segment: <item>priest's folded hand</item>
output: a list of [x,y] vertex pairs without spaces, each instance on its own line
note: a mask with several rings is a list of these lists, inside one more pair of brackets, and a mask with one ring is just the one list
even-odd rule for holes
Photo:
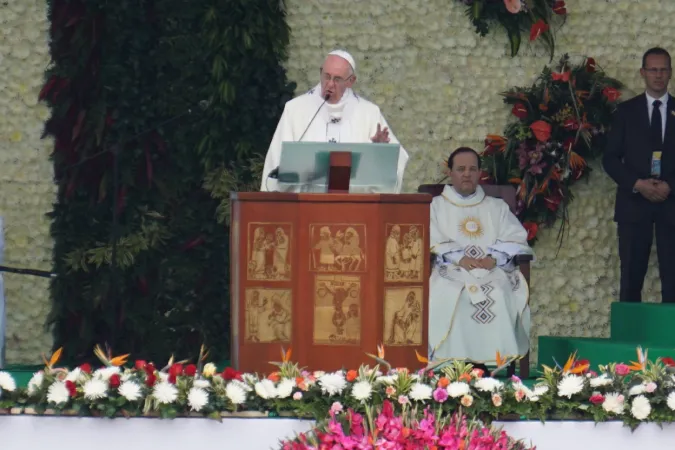
[[482,268],[481,263],[479,260],[465,256],[458,261],[458,265],[468,271],[478,268]]

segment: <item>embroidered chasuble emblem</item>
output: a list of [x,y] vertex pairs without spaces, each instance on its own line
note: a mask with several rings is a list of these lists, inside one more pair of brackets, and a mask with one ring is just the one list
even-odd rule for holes
[[483,234],[483,228],[478,218],[469,216],[463,219],[459,226],[459,231],[465,236],[471,239],[475,239],[481,237]]
[[488,283],[480,286],[486,298],[486,300],[480,303],[473,305],[476,310],[472,316],[473,320],[481,324],[487,324],[491,322],[496,316],[489,308],[494,305],[495,301],[490,297],[490,295],[494,288]]

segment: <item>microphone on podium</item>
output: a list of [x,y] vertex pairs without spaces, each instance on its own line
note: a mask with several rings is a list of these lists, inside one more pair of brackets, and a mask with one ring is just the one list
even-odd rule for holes
[[[324,100],[319,107],[305,129],[302,134],[298,141],[302,141],[302,140],[305,135],[321,109],[328,100],[330,99],[331,95],[330,93],[326,93],[323,97]],[[274,168],[267,176],[267,178],[277,179],[279,172],[279,167]]]

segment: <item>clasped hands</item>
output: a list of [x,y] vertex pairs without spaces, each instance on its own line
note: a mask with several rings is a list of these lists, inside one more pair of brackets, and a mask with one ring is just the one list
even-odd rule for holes
[[493,269],[496,265],[496,260],[492,256],[488,256],[483,258],[472,258],[465,256],[459,261],[458,265],[468,271],[479,268],[489,270]]
[[642,179],[637,181],[634,187],[636,191],[637,191],[648,200],[655,203],[659,203],[665,201],[671,192],[671,188],[665,181],[654,179]]

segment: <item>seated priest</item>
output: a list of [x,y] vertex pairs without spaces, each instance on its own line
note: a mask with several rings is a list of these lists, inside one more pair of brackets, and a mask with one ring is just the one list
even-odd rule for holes
[[480,157],[473,149],[462,147],[451,154],[448,160],[448,173],[453,185],[446,185],[442,194],[434,198],[431,204],[430,235],[431,251],[436,258],[430,281],[429,320],[429,338],[430,356],[436,361],[448,358],[467,360],[484,365],[494,365],[497,350],[504,357],[524,356],[529,349],[530,313],[528,305],[528,287],[524,278],[512,260],[516,254],[533,254],[527,243],[527,232],[503,200],[487,196],[478,183],[480,171]]
[[[329,53],[319,71],[320,82],[306,93],[287,102],[267,153],[262,176],[261,191],[278,191],[277,179],[268,176],[279,167],[283,142],[293,142],[298,141],[311,142],[358,143],[399,143],[389,127],[378,106],[356,94],[352,89],[356,81],[356,66],[354,58],[345,50],[336,50]],[[405,168],[409,157],[406,151],[401,147],[398,163],[396,192],[400,192]]]

